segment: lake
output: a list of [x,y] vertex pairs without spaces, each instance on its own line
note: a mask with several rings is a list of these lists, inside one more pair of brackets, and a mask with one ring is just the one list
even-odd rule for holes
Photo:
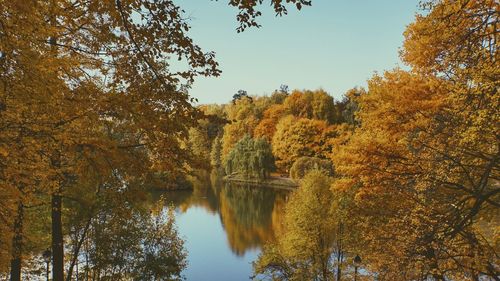
[[257,257],[264,242],[275,240],[275,234],[280,225],[288,192],[267,187],[230,184],[219,182],[196,185],[193,191],[170,191],[163,194],[169,204],[173,204],[176,208],[176,219],[180,235],[185,241],[185,246],[188,252],[188,268],[183,272],[188,281],[206,281],[215,280],[226,281],[248,280],[252,273],[252,263]]

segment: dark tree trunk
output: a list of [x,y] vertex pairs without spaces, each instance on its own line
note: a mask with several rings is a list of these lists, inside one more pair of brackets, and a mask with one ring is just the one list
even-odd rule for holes
[[[60,185],[58,190],[52,194],[51,210],[52,238],[52,277],[53,281],[64,281],[64,245],[62,227],[62,199],[61,195],[62,187],[62,182],[59,182]],[[57,27],[57,16],[56,14],[57,2],[53,0],[50,1],[49,22],[51,27]],[[61,168],[61,161],[62,159],[60,150],[54,150],[51,159],[51,163],[54,168],[59,169]],[[51,46],[51,55],[55,58],[58,56],[57,37],[56,35],[52,35],[49,39],[49,43]]]
[[343,247],[342,243],[343,233],[343,226],[342,222],[340,222],[338,223],[339,227],[337,235],[337,271],[336,280],[339,281],[341,280],[342,272],[341,265],[343,257]]
[[60,194],[52,194],[52,206],[51,210],[52,220],[52,242],[53,264],[53,268],[52,275],[53,281],[64,281],[64,255],[62,225],[62,218],[61,213],[62,203],[62,199]]
[[12,241],[12,249],[11,266],[10,281],[21,281],[22,256],[23,236],[23,228],[24,208],[23,203],[19,201],[18,206],[17,215],[14,222],[14,235]]

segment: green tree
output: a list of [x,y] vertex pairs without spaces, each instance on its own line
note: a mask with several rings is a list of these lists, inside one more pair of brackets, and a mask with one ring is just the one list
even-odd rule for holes
[[330,263],[335,237],[335,217],[331,208],[334,197],[330,189],[331,179],[320,171],[311,171],[303,180],[299,189],[293,192],[287,204],[284,222],[284,233],[278,233],[278,238],[276,242],[272,242],[266,245],[254,265],[254,272],[259,276],[269,277],[273,280],[331,280],[333,275],[332,264]]
[[209,138],[208,133],[205,126],[204,128],[201,124],[199,126],[193,127],[189,129],[188,134],[188,141],[187,139],[188,146],[194,157],[196,158],[195,161],[201,163],[207,163],[210,159],[210,154],[212,142]]
[[270,172],[274,170],[274,158],[269,143],[264,139],[254,139],[247,135],[238,142],[228,156],[225,163],[225,169],[227,174],[239,173],[246,178],[251,178],[264,179],[268,177]]
[[295,161],[290,169],[290,177],[296,180],[301,179],[311,170],[320,170],[324,172],[327,176],[333,176],[333,169],[332,164],[330,160],[313,157],[309,157],[305,156],[299,158]]
[[235,104],[237,100],[243,99],[247,99],[249,102],[253,102],[253,98],[249,96],[247,91],[243,90],[238,90],[236,94],[234,94],[232,99],[232,103]]
[[182,271],[187,266],[184,242],[178,235],[175,223],[174,210],[165,206],[163,198],[153,204],[149,197],[142,193],[140,188],[125,190],[120,196],[116,196],[115,187],[109,186],[102,190],[97,201],[85,206],[67,204],[70,214],[75,215],[67,219],[73,220],[68,243],[71,247],[71,261],[79,265],[80,269],[71,271],[66,276],[66,280],[81,279],[105,280],[109,279],[154,280],[182,280]]
[[347,91],[343,97],[342,101],[336,103],[336,117],[337,123],[346,123],[350,125],[359,125],[359,121],[356,118],[356,114],[359,110],[359,104],[357,100],[364,94],[367,92],[362,88],[354,88]]
[[256,118],[252,116],[240,121],[233,122],[224,126],[224,133],[222,136],[222,147],[221,158],[224,163],[226,158],[237,142],[241,140],[243,136],[247,135],[251,136],[258,122]]
[[222,153],[222,143],[221,138],[222,137],[218,136],[214,139],[212,146],[212,148],[210,154],[210,162],[212,167],[216,169],[218,169],[222,167],[221,153]]
[[135,262],[136,263],[133,274],[135,280],[167,280],[176,281],[185,280],[182,277],[182,272],[187,266],[187,262],[186,258],[187,254],[184,248],[184,241],[179,237],[175,223],[175,218],[174,207],[170,206],[166,211],[164,206],[160,200],[160,205],[157,211],[153,213],[153,217],[145,230],[145,234],[141,241],[141,254]]

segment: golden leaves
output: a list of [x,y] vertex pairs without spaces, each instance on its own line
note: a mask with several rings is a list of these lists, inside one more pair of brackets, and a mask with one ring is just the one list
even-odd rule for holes
[[[491,242],[491,233],[487,234],[477,226],[482,217],[497,211],[498,188],[495,184],[499,171],[498,119],[499,97],[497,92],[499,67],[485,52],[497,52],[491,45],[483,44],[488,36],[481,29],[491,23],[476,20],[484,16],[491,16],[492,21],[496,20],[490,1],[443,1],[436,4],[428,15],[420,15],[407,31],[403,57],[414,68],[410,71],[394,70],[369,80],[369,92],[357,98],[360,110],[357,114],[360,124],[341,151],[331,156],[340,177],[333,185],[334,190],[354,189],[356,202],[363,211],[354,214],[367,221],[360,226],[366,230],[368,247],[373,247],[371,254],[380,255],[373,260],[386,260],[387,264],[373,264],[375,271],[387,270],[391,273],[403,270],[410,274],[462,280],[465,276],[479,272],[494,276],[496,271],[484,267],[493,262],[496,254]],[[386,237],[392,237],[396,246],[387,257],[384,248]],[[400,278],[389,274],[388,279]]]

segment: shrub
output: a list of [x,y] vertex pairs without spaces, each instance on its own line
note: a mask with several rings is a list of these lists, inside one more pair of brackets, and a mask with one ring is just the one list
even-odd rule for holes
[[332,163],[328,160],[315,157],[300,157],[295,161],[290,170],[290,177],[296,180],[301,179],[311,170],[319,170],[323,171],[326,175],[331,176],[333,175],[333,168]]

